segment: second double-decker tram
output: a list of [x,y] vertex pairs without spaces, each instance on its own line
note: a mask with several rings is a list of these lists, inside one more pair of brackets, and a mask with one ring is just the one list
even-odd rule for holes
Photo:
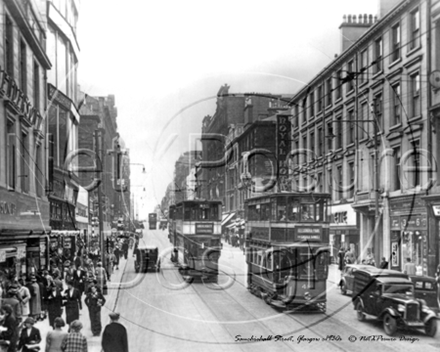
[[323,193],[274,193],[245,200],[246,222],[245,234],[246,238],[246,261],[248,269],[248,288],[250,292],[264,299],[267,303],[279,308],[294,309],[317,310],[326,311],[326,283],[328,274],[329,254],[329,235],[328,204],[331,195]]
[[218,271],[218,262],[221,250],[221,215],[222,201],[194,200],[187,200],[175,204],[169,211],[171,222],[169,237],[174,249],[172,260],[179,265],[182,275],[192,278],[199,278],[214,281],[217,279]]

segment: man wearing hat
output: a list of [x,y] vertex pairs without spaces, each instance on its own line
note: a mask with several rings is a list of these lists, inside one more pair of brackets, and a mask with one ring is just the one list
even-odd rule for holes
[[63,296],[64,303],[66,310],[66,321],[68,325],[75,320],[79,319],[79,310],[82,309],[81,295],[79,291],[73,287],[73,282],[68,280],[67,284],[68,288],[64,293],[64,298]]
[[78,320],[74,320],[70,325],[69,334],[64,338],[61,346],[61,350],[65,352],[88,352],[88,347],[86,338],[80,332],[83,327],[82,323]]
[[119,313],[113,312],[109,314],[111,320],[110,324],[106,326],[102,336],[102,348],[103,352],[128,352],[128,340],[126,328],[118,321],[120,316]]
[[39,330],[33,326],[35,321],[32,317],[27,317],[24,322],[25,327],[22,329],[19,341],[17,348],[18,350],[22,349],[22,352],[35,352],[36,349],[28,348],[32,345],[35,345],[41,343],[41,336]]

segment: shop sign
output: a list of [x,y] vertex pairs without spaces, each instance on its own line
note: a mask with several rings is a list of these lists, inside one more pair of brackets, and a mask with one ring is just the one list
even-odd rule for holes
[[433,212],[435,216],[440,216],[440,205],[432,205]]
[[6,250],[4,250],[0,249],[0,262],[5,262],[6,260]]
[[399,247],[398,242],[392,242],[391,245],[392,254],[391,263],[391,267],[397,267],[399,264]]
[[11,216],[15,215],[16,211],[16,205],[13,203],[8,202],[4,201],[0,201],[0,214],[3,215],[11,215]]
[[64,248],[71,248],[71,238],[69,237],[65,237],[64,240]]
[[284,188],[288,183],[289,170],[288,169],[288,156],[291,150],[290,145],[290,140],[291,124],[287,115],[278,115],[277,117],[276,132],[277,130],[276,139],[276,146],[277,168],[277,179],[280,188]]
[[330,221],[331,225],[339,225],[356,226],[356,214],[354,210],[350,204],[346,204],[342,205],[334,206],[330,207]]

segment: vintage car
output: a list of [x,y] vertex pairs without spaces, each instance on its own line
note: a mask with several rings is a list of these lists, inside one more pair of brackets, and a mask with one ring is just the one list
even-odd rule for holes
[[136,248],[135,253],[135,262],[134,264],[136,273],[141,272],[145,273],[149,270],[158,271],[160,270],[160,265],[158,248],[150,246],[144,246]]
[[353,305],[357,313],[357,317],[359,321],[364,321],[367,315],[371,315],[383,321],[383,326],[386,333],[391,336],[396,332],[399,327],[412,328],[424,328],[427,335],[433,337],[435,336],[437,329],[437,317],[435,312],[427,306],[424,300],[416,298],[414,290],[414,283],[410,280],[406,274],[394,270],[380,269],[371,266],[354,271],[354,283],[352,299]]
[[348,291],[352,292],[353,291],[354,279],[354,272],[367,266],[368,265],[347,264],[342,272],[342,276],[339,285],[342,295],[346,295]]
[[425,301],[426,305],[434,311],[439,316],[439,305],[437,289],[438,290],[436,279],[434,277],[424,276],[410,276],[411,281],[414,283],[415,289],[415,296],[417,299],[421,299]]

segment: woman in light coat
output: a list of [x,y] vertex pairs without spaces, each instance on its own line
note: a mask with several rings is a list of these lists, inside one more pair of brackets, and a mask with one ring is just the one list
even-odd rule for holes
[[22,318],[24,319],[29,316],[30,312],[30,307],[29,302],[31,298],[31,295],[29,289],[25,286],[24,285],[23,279],[19,279],[18,282],[19,289],[19,293],[21,297],[22,313]]

